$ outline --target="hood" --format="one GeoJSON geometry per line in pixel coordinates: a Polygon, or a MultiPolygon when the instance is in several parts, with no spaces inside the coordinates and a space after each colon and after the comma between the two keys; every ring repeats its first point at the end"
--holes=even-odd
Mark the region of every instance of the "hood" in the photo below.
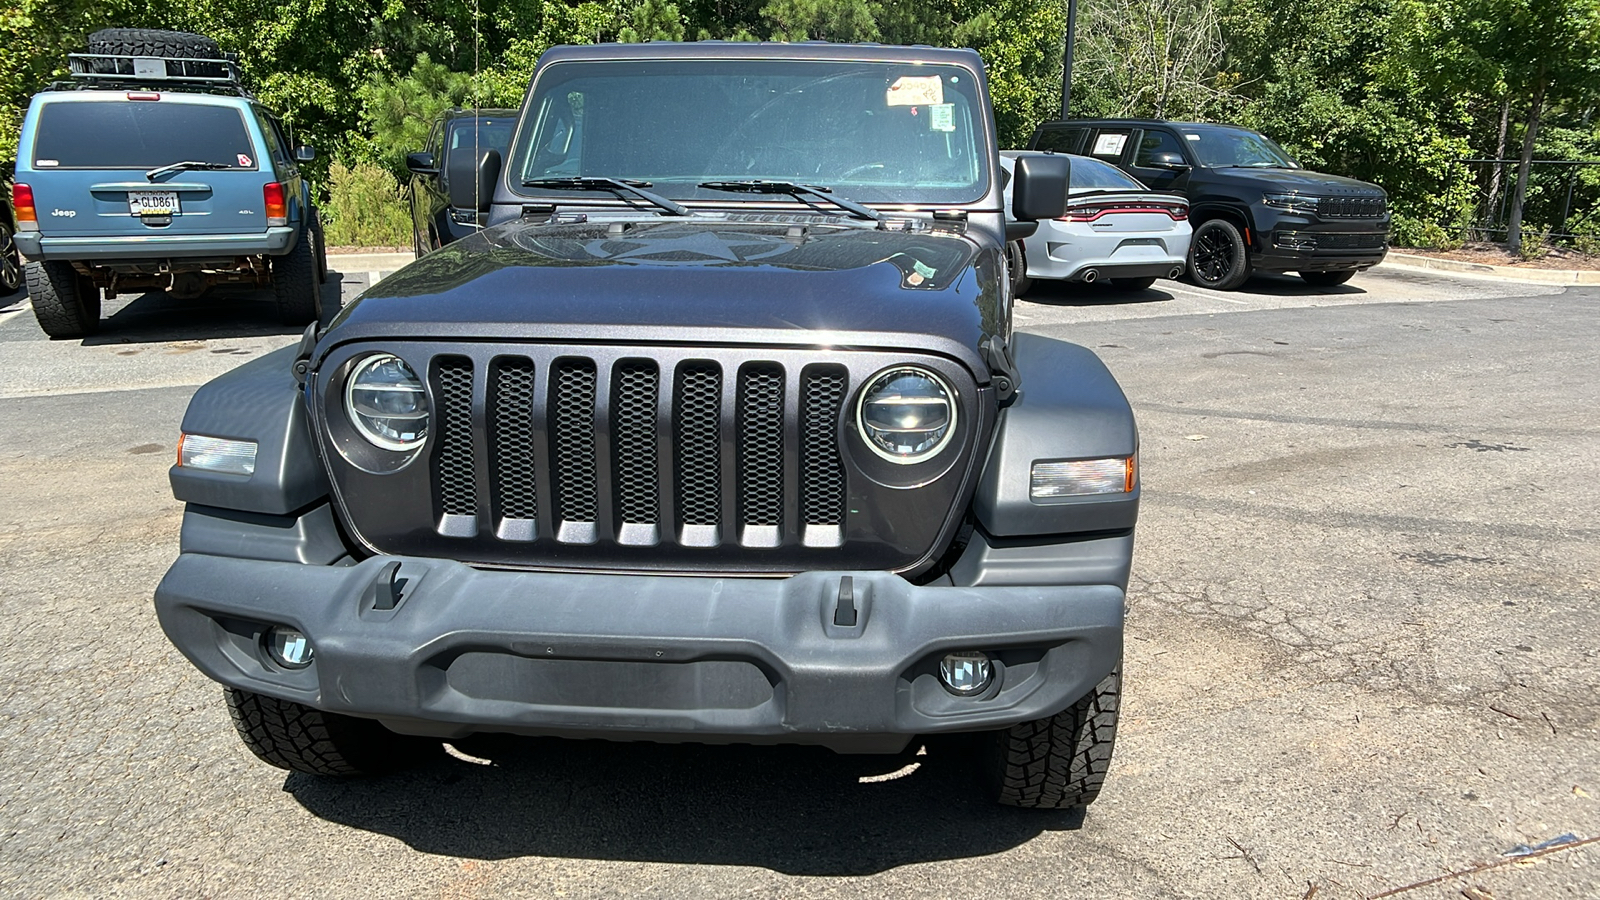
{"type": "Polygon", "coordinates": [[[1362,196],[1385,195],[1383,189],[1377,185],[1351,178],[1301,169],[1247,168],[1219,168],[1207,170],[1211,179],[1220,182],[1257,187],[1267,192],[1279,191],[1328,196],[1358,195],[1362,196]]]}
{"type": "Polygon", "coordinates": [[[319,342],[318,353],[352,340],[407,338],[716,344],[827,345],[930,350],[963,360],[983,382],[989,375],[976,350],[984,337],[1004,332],[998,253],[960,235],[942,232],[888,232],[844,221],[765,216],[663,219],[564,224],[505,223],[431,253],[370,288],[343,310],[319,342]]]}

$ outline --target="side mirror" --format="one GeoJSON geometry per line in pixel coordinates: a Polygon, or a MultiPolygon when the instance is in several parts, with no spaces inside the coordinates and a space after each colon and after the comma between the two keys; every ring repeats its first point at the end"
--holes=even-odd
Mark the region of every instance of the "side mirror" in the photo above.
{"type": "Polygon", "coordinates": [[[315,149],[309,146],[302,145],[296,148],[295,153],[295,158],[297,162],[312,162],[315,158],[315,149]]]}
{"type": "Polygon", "coordinates": [[[1070,161],[1065,155],[1019,156],[1015,161],[1013,173],[1012,204],[1013,218],[1020,221],[1036,221],[1060,218],[1066,213],[1070,182],[1070,161]]]}
{"type": "Polygon", "coordinates": [[[406,156],[405,163],[408,170],[415,174],[423,176],[434,176],[439,173],[433,153],[424,152],[413,152],[406,156]]]}
{"type": "Polygon", "coordinates": [[[1148,168],[1162,168],[1176,170],[1185,170],[1191,168],[1179,153],[1169,151],[1157,153],[1144,165],[1148,168]]]}
{"type": "Polygon", "coordinates": [[[474,154],[459,152],[450,155],[447,172],[451,207],[485,212],[490,209],[501,170],[503,158],[497,149],[480,149],[474,154]]]}

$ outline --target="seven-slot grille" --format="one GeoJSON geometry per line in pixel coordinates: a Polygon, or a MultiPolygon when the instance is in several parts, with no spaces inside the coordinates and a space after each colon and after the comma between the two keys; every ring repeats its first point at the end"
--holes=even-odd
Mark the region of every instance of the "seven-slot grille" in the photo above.
{"type": "Polygon", "coordinates": [[[1384,215],[1386,205],[1385,198],[1378,196],[1364,196],[1342,197],[1323,197],[1318,200],[1318,215],[1323,218],[1380,218],[1384,215]]]}
{"type": "MultiPolygon", "coordinates": [[[[440,430],[431,475],[442,522],[478,512],[472,396],[474,379],[488,377],[484,403],[489,513],[499,540],[526,541],[539,537],[535,522],[546,503],[558,543],[591,544],[600,538],[598,524],[606,512],[616,543],[715,546],[732,542],[749,547],[778,547],[788,524],[807,546],[838,545],[842,540],[848,480],[837,442],[850,377],[844,365],[819,364],[793,371],[774,361],[749,361],[730,368],[712,360],[681,360],[664,368],[654,360],[624,358],[609,362],[564,355],[541,364],[522,356],[495,356],[478,364],[461,356],[436,357],[431,376],[440,430]],[[785,415],[791,390],[798,399],[797,416],[785,415]],[[728,454],[723,430],[730,426],[735,439],[728,454]],[[541,456],[550,470],[542,481],[538,469],[541,456]],[[610,386],[606,404],[599,403],[604,385],[610,386]],[[733,481],[732,505],[724,482],[733,481]]],[[[441,533],[460,534],[442,523],[441,533]]]]}

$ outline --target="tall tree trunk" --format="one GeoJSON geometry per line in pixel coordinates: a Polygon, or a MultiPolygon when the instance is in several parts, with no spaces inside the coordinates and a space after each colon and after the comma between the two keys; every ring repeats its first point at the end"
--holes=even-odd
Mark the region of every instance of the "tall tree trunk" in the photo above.
{"type": "Polygon", "coordinates": [[[1547,80],[1541,68],[1530,110],[1509,213],[1507,240],[1508,250],[1515,255],[1521,252],[1523,207],[1525,202],[1530,165],[1541,115],[1547,80]]]}
{"type": "MultiPolygon", "coordinates": [[[[1482,221],[1484,225],[1492,227],[1496,219],[1503,179],[1503,164],[1498,162],[1491,164],[1486,207],[1482,221]]],[[[1494,160],[1504,160],[1507,149],[1509,116],[1511,104],[1511,96],[1508,90],[1502,101],[1499,122],[1498,137],[1494,154],[1494,160]]]]}

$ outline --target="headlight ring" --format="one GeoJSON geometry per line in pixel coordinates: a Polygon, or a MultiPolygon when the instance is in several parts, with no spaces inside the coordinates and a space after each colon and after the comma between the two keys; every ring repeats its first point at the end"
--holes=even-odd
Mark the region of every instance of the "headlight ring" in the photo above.
{"type": "Polygon", "coordinates": [[[856,421],[858,429],[867,446],[879,457],[900,465],[912,465],[933,459],[949,445],[956,432],[958,409],[955,393],[939,375],[920,366],[902,365],[883,370],[868,381],[857,400],[856,421]]]}
{"type": "Polygon", "coordinates": [[[370,443],[380,448],[397,452],[409,452],[421,446],[427,438],[430,415],[429,405],[424,386],[411,367],[394,354],[377,354],[356,362],[347,380],[344,397],[347,416],[357,432],[370,443]]]}

